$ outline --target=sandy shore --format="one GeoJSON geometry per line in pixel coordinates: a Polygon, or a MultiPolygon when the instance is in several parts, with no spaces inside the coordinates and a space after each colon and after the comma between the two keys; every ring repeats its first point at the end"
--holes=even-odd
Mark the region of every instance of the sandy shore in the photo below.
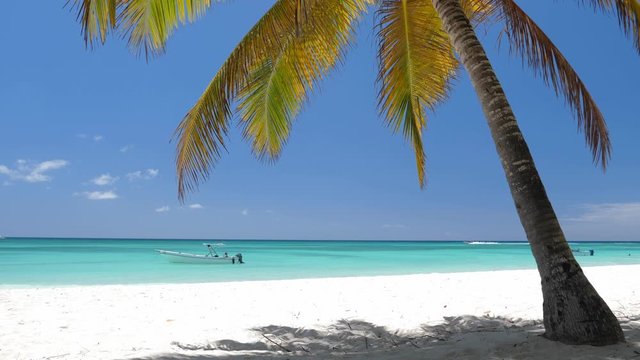
{"type": "Polygon", "coordinates": [[[398,358],[407,359],[601,359],[628,359],[640,356],[640,265],[586,268],[586,273],[596,288],[620,318],[628,338],[627,344],[599,348],[560,345],[540,338],[541,296],[537,272],[531,270],[346,278],[193,284],[83,286],[47,288],[0,288],[0,359],[183,359],[307,358],[374,359],[398,358]]]}

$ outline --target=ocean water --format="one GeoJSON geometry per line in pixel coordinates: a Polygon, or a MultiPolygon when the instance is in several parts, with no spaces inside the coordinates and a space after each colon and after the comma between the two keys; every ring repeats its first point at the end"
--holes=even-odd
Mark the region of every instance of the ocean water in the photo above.
{"type": "MultiPolygon", "coordinates": [[[[0,286],[38,286],[106,284],[209,282],[384,275],[536,268],[527,242],[487,242],[476,244],[468,244],[461,241],[321,241],[212,240],[206,242],[225,244],[217,247],[219,253],[243,253],[245,264],[238,265],[179,264],[170,262],[153,249],[161,249],[204,254],[206,250],[202,240],[101,239],[62,239],[9,238],[0,240],[0,286]]],[[[574,248],[595,250],[595,256],[577,256],[578,261],[584,266],[640,264],[640,242],[582,242],[570,244],[574,248]]]]}

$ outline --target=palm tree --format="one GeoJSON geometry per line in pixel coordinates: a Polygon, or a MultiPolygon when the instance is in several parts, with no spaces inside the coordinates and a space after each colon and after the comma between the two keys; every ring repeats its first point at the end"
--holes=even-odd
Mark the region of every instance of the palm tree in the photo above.
{"type": "MultiPolygon", "coordinates": [[[[388,125],[395,131],[401,131],[412,144],[415,152],[419,184],[423,188],[426,182],[422,134],[426,121],[425,109],[432,109],[447,98],[452,80],[460,69],[459,61],[469,75],[480,100],[519,215],[532,249],[542,281],[544,322],[547,338],[565,343],[603,345],[625,341],[616,317],[586,278],[571,252],[505,94],[474,31],[476,24],[502,22],[512,50],[570,106],[592,152],[594,162],[605,168],[610,155],[610,142],[604,118],[582,81],[566,59],[534,21],[512,0],[278,0],[236,47],[176,130],[178,191],[181,200],[205,179],[223,151],[235,103],[247,139],[258,159],[276,160],[289,136],[293,120],[318,84],[344,57],[347,45],[352,42],[355,25],[369,7],[377,7],[379,47],[379,106],[388,125]]],[[[161,54],[170,35],[182,23],[195,20],[209,8],[211,0],[74,0],[88,46],[105,41],[109,32],[118,31],[128,37],[130,46],[147,57],[161,54]]],[[[600,12],[616,14],[621,27],[640,51],[640,5],[637,0],[581,0],[600,12]]]]}

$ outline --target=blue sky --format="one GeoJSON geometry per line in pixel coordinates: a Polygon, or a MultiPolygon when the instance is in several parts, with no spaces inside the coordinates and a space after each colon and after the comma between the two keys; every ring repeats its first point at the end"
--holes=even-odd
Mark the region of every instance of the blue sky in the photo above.
{"type": "MultiPolygon", "coordinates": [[[[356,43],[344,64],[326,80],[296,121],[291,139],[276,165],[262,163],[253,157],[238,128],[233,128],[227,153],[208,181],[181,206],[177,200],[172,131],[242,36],[273,2],[266,0],[242,0],[217,3],[200,22],[180,28],[169,42],[167,54],[148,63],[129,52],[125,41],[112,37],[105,45],[86,51],[75,16],[62,1],[8,2],[7,16],[0,24],[0,234],[7,236],[311,239],[474,239],[525,240],[476,95],[462,72],[448,101],[431,113],[425,137],[429,182],[426,190],[419,190],[413,156],[407,143],[384,126],[376,108],[376,48],[372,14],[362,21],[356,43]]],[[[575,7],[571,2],[521,1],[522,5],[555,41],[582,77],[607,118],[613,143],[613,158],[606,174],[595,167],[567,107],[509,53],[505,43],[499,49],[496,38],[500,26],[480,29],[481,38],[510,99],[569,240],[640,240],[640,146],[636,143],[640,133],[637,106],[640,96],[639,58],[630,41],[621,34],[613,17],[595,15],[591,9],[575,7]]]]}

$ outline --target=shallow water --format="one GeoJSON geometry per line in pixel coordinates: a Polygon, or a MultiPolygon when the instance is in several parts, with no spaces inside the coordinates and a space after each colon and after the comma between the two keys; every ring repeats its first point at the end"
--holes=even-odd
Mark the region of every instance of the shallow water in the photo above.
{"type": "MultiPolygon", "coordinates": [[[[207,242],[225,244],[217,247],[219,253],[227,252],[231,255],[241,252],[246,264],[239,265],[173,264],[153,250],[158,249],[172,250],[202,254],[206,252],[201,240],[109,239],[61,239],[7,238],[0,241],[0,285],[24,285],[29,286],[149,283],[219,282],[230,281],[385,275],[535,268],[535,264],[527,242],[489,242],[470,244],[459,241],[348,241],[213,240],[207,242]]],[[[640,264],[640,242],[571,242],[572,248],[595,251],[595,256],[577,256],[578,261],[584,266],[640,264]]]]}

